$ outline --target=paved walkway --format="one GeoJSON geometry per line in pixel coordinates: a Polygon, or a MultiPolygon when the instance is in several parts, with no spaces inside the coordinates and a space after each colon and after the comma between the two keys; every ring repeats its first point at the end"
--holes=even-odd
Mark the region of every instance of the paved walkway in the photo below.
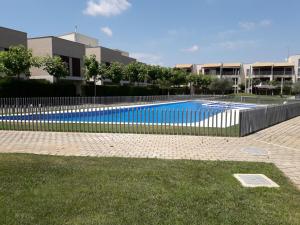
{"type": "Polygon", "coordinates": [[[176,159],[211,160],[268,162],[274,162],[300,189],[300,117],[298,117],[247,137],[241,138],[208,137],[186,136],[145,135],[137,134],[101,134],[77,133],[26,132],[10,131],[0,131],[0,152],[11,153],[28,153],[54,155],[77,156],[122,157],[147,158],[176,159]]]}

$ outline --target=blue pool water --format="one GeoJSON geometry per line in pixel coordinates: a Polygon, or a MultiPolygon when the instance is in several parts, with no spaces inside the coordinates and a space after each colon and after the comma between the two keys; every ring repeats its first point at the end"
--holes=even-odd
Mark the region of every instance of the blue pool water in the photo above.
{"type": "Polygon", "coordinates": [[[49,121],[78,122],[93,122],[100,123],[104,122],[121,123],[150,123],[154,124],[171,123],[197,123],[217,114],[232,109],[257,107],[254,105],[244,104],[210,103],[195,101],[188,101],[186,102],[182,102],[163,104],[136,106],[124,108],[95,110],[82,111],[57,113],[49,114],[41,112],[27,115],[10,116],[0,117],[2,120],[37,121],[35,120],[44,121],[49,121]]]}

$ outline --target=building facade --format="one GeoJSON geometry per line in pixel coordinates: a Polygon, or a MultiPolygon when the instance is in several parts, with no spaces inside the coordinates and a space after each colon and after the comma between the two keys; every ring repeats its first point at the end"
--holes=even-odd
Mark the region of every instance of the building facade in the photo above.
{"type": "Polygon", "coordinates": [[[215,76],[219,78],[225,78],[232,79],[235,85],[243,84],[249,79],[256,80],[263,83],[267,83],[271,81],[284,81],[295,82],[300,81],[300,55],[295,55],[289,57],[286,61],[280,62],[258,62],[250,64],[236,63],[222,63],[200,64],[194,65],[195,68],[191,69],[196,71],[197,74],[210,75],[215,76]]]}
{"type": "Polygon", "coordinates": [[[75,32],[74,33],[70,33],[65,35],[59,36],[60,38],[79,43],[84,44],[86,48],[86,56],[95,55],[98,62],[103,63],[109,65],[114,62],[118,62],[123,64],[126,65],[136,61],[136,59],[129,57],[129,53],[127,52],[116,49],[112,49],[101,46],[100,45],[98,39],[94,38],[75,32]]]}
{"type": "Polygon", "coordinates": [[[244,82],[245,78],[244,68],[242,63],[212,63],[210,64],[200,64],[196,65],[196,70],[198,74],[208,75],[213,76],[224,79],[231,79],[233,83],[233,87],[235,90],[235,92],[237,92],[240,85],[244,82]]]}
{"type": "Polygon", "coordinates": [[[23,45],[23,46],[27,47],[27,33],[24,32],[11,29],[2,27],[0,27],[0,51],[8,50],[11,46],[23,45]]]}
{"type": "MultiPolygon", "coordinates": [[[[85,49],[85,45],[53,36],[47,36],[43,37],[32,38],[28,39],[28,48],[32,50],[34,56],[44,57],[48,56],[52,57],[57,56],[61,57],[64,62],[65,62],[67,66],[69,71],[69,76],[62,79],[73,81],[77,88],[77,94],[80,94],[81,85],[85,82],[84,73],[84,63],[85,49]]],[[[31,68],[31,79],[45,79],[55,83],[56,79],[41,68],[31,68]]]]}
{"type": "Polygon", "coordinates": [[[174,69],[176,70],[180,70],[184,71],[188,73],[197,73],[196,69],[196,65],[192,64],[177,64],[174,69]]]}

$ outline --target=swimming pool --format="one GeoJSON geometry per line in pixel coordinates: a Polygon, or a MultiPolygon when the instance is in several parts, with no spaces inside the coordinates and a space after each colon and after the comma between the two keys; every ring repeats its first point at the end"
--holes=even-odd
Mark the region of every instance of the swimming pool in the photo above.
{"type": "MultiPolygon", "coordinates": [[[[17,121],[45,121],[52,122],[93,123],[107,123],[130,124],[198,124],[210,118],[216,117],[220,115],[225,117],[225,112],[227,117],[227,112],[256,107],[256,105],[235,103],[212,102],[202,101],[186,101],[182,102],[175,102],[155,104],[141,105],[117,107],[96,108],[77,110],[65,110],[53,112],[41,111],[34,111],[22,115],[4,116],[0,117],[1,120],[10,121],[12,120],[17,121]]],[[[232,115],[228,113],[228,117],[232,115]]]]}

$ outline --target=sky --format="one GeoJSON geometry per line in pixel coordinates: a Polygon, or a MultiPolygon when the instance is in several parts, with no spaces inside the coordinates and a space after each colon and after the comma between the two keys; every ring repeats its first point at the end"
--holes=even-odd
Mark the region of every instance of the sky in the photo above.
{"type": "Polygon", "coordinates": [[[294,0],[50,0],[0,0],[1,11],[0,16],[0,26],[11,28],[27,32],[29,37],[52,35],[56,36],[74,31],[76,25],[79,32],[99,39],[101,45],[107,47],[121,49],[129,52],[131,56],[138,58],[142,62],[167,66],[172,66],[176,64],[189,63],[197,64],[219,62],[235,62],[250,63],[258,61],[284,61],[289,54],[300,54],[300,0],[294,0]]]}

